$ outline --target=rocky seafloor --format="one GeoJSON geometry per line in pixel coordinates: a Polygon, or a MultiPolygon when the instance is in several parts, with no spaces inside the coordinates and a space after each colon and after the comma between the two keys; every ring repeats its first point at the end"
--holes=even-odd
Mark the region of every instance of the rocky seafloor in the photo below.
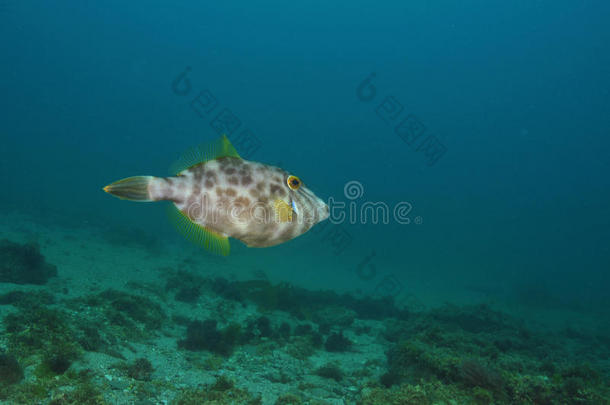
{"type": "Polygon", "coordinates": [[[483,404],[610,404],[610,331],[600,328],[591,330],[569,327],[554,329],[536,327],[490,305],[445,305],[434,308],[397,308],[391,298],[357,298],[328,291],[313,291],[283,283],[272,283],[261,274],[256,279],[239,281],[201,275],[191,268],[157,267],[155,281],[134,279],[110,289],[81,279],[78,289],[68,287],[54,265],[47,262],[37,245],[0,241],[0,403],[13,404],[483,404]]]}

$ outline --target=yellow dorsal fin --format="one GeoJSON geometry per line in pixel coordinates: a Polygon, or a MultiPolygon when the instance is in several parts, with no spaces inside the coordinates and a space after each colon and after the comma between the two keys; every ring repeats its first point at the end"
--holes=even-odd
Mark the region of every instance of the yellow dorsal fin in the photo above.
{"type": "Polygon", "coordinates": [[[190,148],[182,154],[182,155],[171,167],[171,173],[177,175],[184,170],[194,166],[198,164],[222,157],[232,157],[241,158],[231,143],[226,135],[222,135],[219,139],[190,148]]]}
{"type": "Polygon", "coordinates": [[[282,222],[292,222],[292,213],[293,211],[290,205],[281,199],[276,199],[274,202],[275,213],[276,215],[275,217],[277,221],[282,222]]]}
{"type": "Polygon", "coordinates": [[[168,213],[170,220],[181,234],[188,240],[195,244],[199,245],[216,254],[227,256],[230,252],[230,244],[227,236],[224,236],[214,231],[194,223],[173,204],[171,204],[168,209],[168,213]]]}

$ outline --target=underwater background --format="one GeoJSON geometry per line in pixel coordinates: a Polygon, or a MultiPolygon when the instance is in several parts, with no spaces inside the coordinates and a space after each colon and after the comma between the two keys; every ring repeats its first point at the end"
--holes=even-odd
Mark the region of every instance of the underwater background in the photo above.
{"type": "Polygon", "coordinates": [[[593,1],[281,2],[45,2],[3,0],[0,4],[0,98],[1,174],[0,269],[0,400],[4,403],[162,403],[365,404],[610,403],[610,272],[610,53],[609,2],[593,1]],[[166,217],[165,204],[130,203],[109,197],[101,188],[112,181],[132,175],[169,175],[169,168],[186,148],[216,139],[224,132],[244,159],[277,165],[299,176],[320,198],[331,202],[331,218],[296,239],[275,247],[254,250],[233,239],[231,256],[217,257],[179,237],[166,217]]]}

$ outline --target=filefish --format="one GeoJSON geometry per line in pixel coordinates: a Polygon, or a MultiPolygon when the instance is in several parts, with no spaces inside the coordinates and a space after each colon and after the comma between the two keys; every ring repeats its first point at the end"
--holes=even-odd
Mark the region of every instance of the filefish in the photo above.
{"type": "Polygon", "coordinates": [[[189,149],[173,167],[174,177],[136,176],[116,181],[104,187],[104,191],[121,199],[144,202],[161,201],[170,201],[169,211],[170,217],[180,232],[189,240],[219,254],[228,255],[230,250],[229,237],[239,240],[251,247],[267,247],[280,244],[302,235],[319,222],[329,218],[329,209],[327,204],[304,185],[300,178],[278,167],[242,159],[224,134],[219,140],[189,149]]]}

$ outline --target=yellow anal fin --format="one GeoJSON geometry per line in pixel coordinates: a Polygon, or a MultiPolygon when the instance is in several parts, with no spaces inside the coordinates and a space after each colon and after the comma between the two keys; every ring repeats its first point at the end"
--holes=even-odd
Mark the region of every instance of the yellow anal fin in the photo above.
{"type": "Polygon", "coordinates": [[[172,174],[177,175],[184,170],[199,164],[222,157],[232,157],[241,158],[225,134],[222,137],[212,142],[206,143],[190,148],[182,154],[182,156],[172,165],[171,170],[172,174]]]}
{"type": "Polygon", "coordinates": [[[192,221],[173,204],[171,204],[168,209],[168,214],[171,221],[179,232],[188,240],[195,244],[202,246],[213,253],[225,256],[229,255],[230,251],[230,243],[227,237],[197,224],[192,221]]]}
{"type": "Polygon", "coordinates": [[[274,202],[274,207],[276,216],[276,220],[283,223],[286,222],[292,222],[292,215],[293,211],[291,206],[282,199],[276,199],[274,202]]]}

